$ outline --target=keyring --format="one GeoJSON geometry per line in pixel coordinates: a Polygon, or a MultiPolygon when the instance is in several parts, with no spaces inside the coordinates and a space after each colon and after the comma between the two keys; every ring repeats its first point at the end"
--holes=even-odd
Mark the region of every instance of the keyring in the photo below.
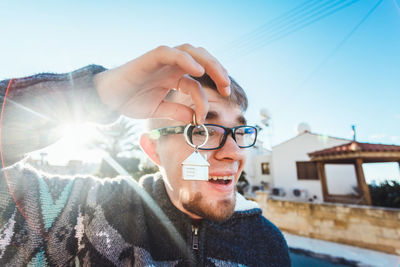
{"type": "Polygon", "coordinates": [[[204,124],[198,125],[197,126],[195,113],[193,113],[193,123],[195,127],[200,126],[205,130],[206,136],[205,140],[202,144],[198,145],[197,146],[190,142],[188,135],[188,131],[190,126],[192,126],[192,123],[190,123],[185,127],[184,132],[184,136],[187,143],[189,145],[197,150],[199,148],[203,146],[207,143],[209,136],[208,130],[205,126],[204,124]]]}

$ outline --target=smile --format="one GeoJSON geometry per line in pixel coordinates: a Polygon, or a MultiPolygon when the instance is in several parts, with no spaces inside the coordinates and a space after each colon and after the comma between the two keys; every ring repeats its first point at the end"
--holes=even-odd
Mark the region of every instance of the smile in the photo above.
{"type": "Polygon", "coordinates": [[[228,176],[209,176],[209,180],[208,181],[215,184],[227,185],[231,183],[231,182],[234,178],[234,176],[232,175],[228,176]]]}

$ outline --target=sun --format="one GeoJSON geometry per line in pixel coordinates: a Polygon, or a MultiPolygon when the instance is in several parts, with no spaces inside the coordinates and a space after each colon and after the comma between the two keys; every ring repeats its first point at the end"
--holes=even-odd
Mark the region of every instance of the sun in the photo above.
{"type": "Polygon", "coordinates": [[[90,146],[90,143],[94,141],[97,138],[99,138],[99,133],[97,130],[95,125],[87,123],[76,123],[72,124],[66,124],[62,126],[60,130],[62,133],[62,139],[66,145],[74,147],[79,146],[79,147],[86,146],[90,146]]]}
{"type": "Polygon", "coordinates": [[[100,162],[103,156],[103,152],[94,146],[94,140],[101,138],[101,135],[96,128],[96,125],[89,123],[74,123],[72,124],[65,124],[59,127],[58,131],[62,137],[61,139],[54,144],[43,150],[47,153],[48,162],[52,164],[62,165],[71,160],[79,160],[85,163],[89,162],[91,163],[96,162],[100,162]]]}

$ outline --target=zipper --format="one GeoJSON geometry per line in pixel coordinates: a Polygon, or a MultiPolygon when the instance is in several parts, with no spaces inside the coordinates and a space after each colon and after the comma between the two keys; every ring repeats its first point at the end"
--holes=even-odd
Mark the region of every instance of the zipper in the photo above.
{"type": "Polygon", "coordinates": [[[192,225],[192,249],[198,251],[199,247],[199,238],[198,233],[199,227],[197,226],[192,225]]]}
{"type": "Polygon", "coordinates": [[[203,232],[205,227],[201,228],[201,222],[199,221],[192,221],[191,229],[192,231],[191,249],[194,262],[191,264],[194,266],[205,266],[204,263],[203,252],[204,254],[203,248],[200,244],[201,240],[200,239],[200,235],[203,236],[202,230],[203,232]]]}

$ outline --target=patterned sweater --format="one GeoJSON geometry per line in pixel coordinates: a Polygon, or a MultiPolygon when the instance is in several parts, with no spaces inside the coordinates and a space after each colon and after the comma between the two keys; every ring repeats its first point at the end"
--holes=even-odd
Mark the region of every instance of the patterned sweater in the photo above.
{"type": "MultiPolygon", "coordinates": [[[[291,266],[286,243],[280,231],[261,215],[261,211],[254,202],[248,201],[238,194],[234,215],[224,222],[215,222],[208,220],[193,221],[185,214],[179,211],[169,200],[161,174],[143,177],[139,184],[128,177],[122,177],[115,179],[98,179],[94,177],[72,177],[51,175],[37,171],[22,161],[3,169],[0,176],[0,266],[260,266],[291,266]]],[[[42,112],[51,109],[41,107],[40,115],[60,114],[59,108],[84,110],[84,108],[61,103],[74,97],[69,88],[72,82],[65,82],[72,78],[74,90],[79,89],[80,95],[89,100],[92,106],[101,109],[104,117],[116,117],[99,104],[91,89],[91,77],[100,67],[91,66],[69,75],[50,75],[34,76],[26,80],[24,85],[21,80],[16,82],[16,90],[7,92],[11,101],[21,103],[30,110],[39,107],[37,103],[42,103],[43,95],[36,98],[24,98],[27,92],[36,97],[38,91],[56,95],[51,99],[57,99],[57,108],[50,113],[42,112]],[[28,80],[40,80],[40,83],[28,80]],[[36,88],[36,94],[30,91],[36,88]]],[[[19,159],[22,152],[50,143],[55,137],[44,139],[33,134],[28,137],[28,130],[42,125],[53,126],[55,119],[39,118],[37,124],[31,125],[19,116],[25,113],[16,106],[4,109],[2,128],[3,159],[9,164],[19,159]],[[21,134],[12,132],[16,130],[22,131],[32,143],[28,143],[21,134]],[[19,146],[13,137],[25,144],[31,145],[27,148],[19,146]]],[[[4,81],[0,86],[3,97],[9,83],[4,81]]],[[[96,118],[101,117],[97,112],[87,117],[96,118]]],[[[53,133],[49,127],[47,133],[53,133]]]]}

